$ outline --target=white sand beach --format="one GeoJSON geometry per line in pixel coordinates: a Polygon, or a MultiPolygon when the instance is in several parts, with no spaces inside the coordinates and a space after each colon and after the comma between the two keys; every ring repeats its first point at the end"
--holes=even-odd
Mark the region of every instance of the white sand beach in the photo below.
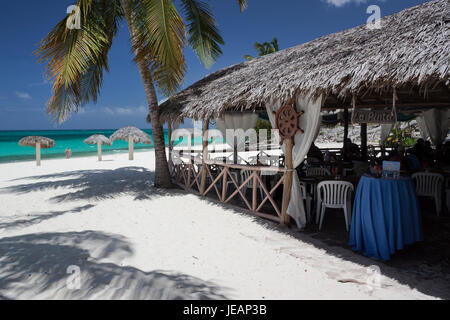
{"type": "MultiPolygon", "coordinates": [[[[34,162],[20,162],[0,165],[0,299],[239,299],[434,299],[400,281],[402,275],[384,266],[381,270],[380,286],[371,287],[366,284],[371,274],[366,267],[378,263],[343,248],[326,250],[324,246],[293,230],[284,231],[275,224],[180,190],[165,191],[153,189],[154,152],[136,152],[135,161],[130,162],[126,153],[104,156],[104,162],[98,162],[96,156],[82,158],[43,160],[42,167],[36,167],[34,162]],[[81,272],[80,289],[74,290],[67,286],[68,279],[72,279],[66,270],[71,266],[78,266],[81,272]]],[[[436,281],[430,280],[429,286],[436,286],[436,281]]]]}

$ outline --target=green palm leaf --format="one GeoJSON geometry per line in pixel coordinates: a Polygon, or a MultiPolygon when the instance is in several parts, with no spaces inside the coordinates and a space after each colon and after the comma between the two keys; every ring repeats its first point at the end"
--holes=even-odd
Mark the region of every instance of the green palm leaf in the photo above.
{"type": "Polygon", "coordinates": [[[208,4],[197,0],[182,0],[183,13],[185,14],[188,25],[188,31],[189,37],[188,41],[190,46],[195,50],[201,61],[208,69],[212,64],[222,53],[220,46],[224,44],[224,41],[220,34],[212,12],[208,4]]]}
{"type": "Polygon", "coordinates": [[[135,0],[133,9],[134,17],[127,17],[136,31],[133,43],[135,43],[136,61],[144,61],[150,65],[154,75],[154,79],[161,91],[167,95],[173,94],[180,86],[186,70],[183,49],[185,41],[185,26],[182,19],[171,0],[135,0]]]}
{"type": "Polygon", "coordinates": [[[39,61],[47,63],[46,70],[47,76],[54,81],[53,90],[53,95],[48,104],[47,112],[54,118],[61,122],[65,120],[72,111],[77,111],[80,106],[89,101],[95,102],[102,83],[103,71],[108,69],[107,60],[107,54],[111,46],[113,38],[117,30],[117,24],[122,15],[118,0],[79,0],[77,4],[81,8],[82,25],[80,30],[74,29],[70,30],[66,27],[67,17],[60,22],[40,43],[40,48],[34,53],[39,56],[39,61]]]}
{"type": "Polygon", "coordinates": [[[238,0],[238,3],[240,7],[241,12],[243,12],[247,7],[247,0],[238,0]]]}

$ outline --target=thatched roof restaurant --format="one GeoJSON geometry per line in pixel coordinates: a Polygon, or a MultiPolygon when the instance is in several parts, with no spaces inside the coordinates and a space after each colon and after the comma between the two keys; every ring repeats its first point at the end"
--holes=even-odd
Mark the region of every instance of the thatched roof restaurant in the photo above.
{"type": "Polygon", "coordinates": [[[337,109],[351,106],[353,97],[357,106],[376,108],[392,107],[393,88],[397,89],[397,109],[411,111],[426,107],[450,107],[450,5],[448,0],[434,0],[383,18],[381,22],[382,28],[371,30],[364,25],[341,32],[325,36],[310,42],[217,71],[177,94],[161,106],[162,119],[189,118],[199,119],[220,117],[226,110],[254,110],[263,107],[265,103],[277,99],[285,102],[300,94],[324,95],[322,109],[337,109]]]}

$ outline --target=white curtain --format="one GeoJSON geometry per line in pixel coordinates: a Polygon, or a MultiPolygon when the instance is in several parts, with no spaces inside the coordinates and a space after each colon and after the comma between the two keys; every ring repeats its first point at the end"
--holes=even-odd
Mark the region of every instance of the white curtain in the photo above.
{"type": "MultiPolygon", "coordinates": [[[[173,150],[169,147],[169,150],[168,155],[168,163],[170,172],[173,172],[174,166],[173,160],[173,156],[172,154],[173,150]]],[[[180,120],[169,120],[171,125],[172,134],[173,136],[173,132],[179,128],[180,124],[180,120]]],[[[169,141],[169,145],[170,146],[171,145],[170,141],[172,141],[172,137],[168,137],[169,141]]]]}
{"type": "Polygon", "coordinates": [[[389,135],[391,131],[394,126],[394,124],[382,124],[381,127],[381,144],[384,145],[384,143],[389,136],[389,135]]]}
{"type": "Polygon", "coordinates": [[[446,109],[435,109],[435,108],[428,111],[423,112],[422,116],[418,117],[417,120],[422,138],[426,139],[430,138],[433,144],[437,146],[443,143],[447,136],[449,130],[450,124],[450,110],[446,109]]]}
{"type": "MultiPolygon", "coordinates": [[[[294,168],[298,167],[304,160],[312,144],[317,136],[321,121],[320,112],[321,114],[322,97],[315,100],[307,96],[299,96],[297,99],[297,112],[304,111],[305,113],[299,120],[299,126],[305,131],[304,134],[298,132],[295,137],[295,144],[293,150],[293,156],[294,168]]],[[[296,222],[299,229],[304,228],[307,222],[306,215],[300,190],[300,181],[296,172],[294,169],[291,197],[287,212],[296,222]]],[[[266,107],[272,127],[275,128],[276,119],[274,114],[281,106],[280,101],[274,101],[266,104],[266,107]]],[[[285,144],[281,147],[285,152],[285,144]]]]}
{"type": "MultiPolygon", "coordinates": [[[[241,129],[245,132],[250,129],[253,129],[256,125],[257,121],[259,117],[257,113],[231,112],[226,112],[222,118],[215,119],[216,125],[222,134],[225,139],[226,135],[226,130],[229,129],[237,130],[241,129]]],[[[237,147],[240,151],[245,145],[245,136],[239,135],[237,141],[237,147]]],[[[233,145],[233,141],[227,141],[228,144],[233,145]]]]}

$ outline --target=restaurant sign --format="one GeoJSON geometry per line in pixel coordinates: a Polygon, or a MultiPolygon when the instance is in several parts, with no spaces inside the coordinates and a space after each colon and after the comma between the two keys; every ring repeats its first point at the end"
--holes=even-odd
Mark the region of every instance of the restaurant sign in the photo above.
{"type": "Polygon", "coordinates": [[[391,110],[362,110],[354,109],[352,113],[352,123],[365,123],[388,124],[393,124],[397,122],[397,114],[391,110]]]}

